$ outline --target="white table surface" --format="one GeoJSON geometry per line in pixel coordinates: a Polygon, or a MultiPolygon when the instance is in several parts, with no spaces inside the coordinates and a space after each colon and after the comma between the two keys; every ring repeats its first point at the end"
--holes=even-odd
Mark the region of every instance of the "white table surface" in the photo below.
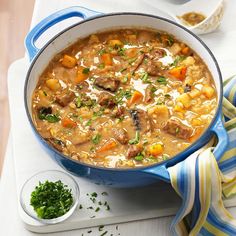
{"type": "MultiPolygon", "coordinates": [[[[16,189],[14,168],[13,159],[12,141],[10,136],[2,175],[0,185],[0,235],[9,236],[25,236],[38,235],[25,230],[18,214],[17,207],[16,189]]],[[[228,0],[224,18],[220,29],[216,32],[202,37],[213,51],[218,60],[221,67],[222,73],[225,78],[236,72],[236,60],[235,58],[236,48],[235,44],[236,40],[236,21],[234,20],[236,9],[236,0],[228,0]]],[[[114,1],[104,0],[95,1],[89,0],[72,0],[68,1],[58,0],[36,0],[32,22],[32,26],[51,13],[57,10],[73,5],[80,5],[103,12],[118,11],[139,11],[155,14],[155,9],[150,5],[146,5],[145,1],[125,0],[114,1]]],[[[114,230],[114,226],[106,226],[106,230],[111,233],[115,232],[114,236],[119,234],[122,236],[130,236],[134,235],[138,236],[149,235],[147,236],[161,235],[163,236],[170,235],[169,227],[172,217],[165,217],[163,218],[153,219],[135,222],[120,224],[118,231],[114,230]]],[[[56,233],[52,235],[70,235],[88,235],[93,236],[100,235],[96,229],[92,229],[92,233],[88,234],[86,230],[76,230],[68,232],[56,233]]],[[[236,217],[236,207],[230,208],[230,210],[234,217],[236,217]]],[[[157,0],[153,1],[149,0],[149,2],[158,2],[157,0]]]]}

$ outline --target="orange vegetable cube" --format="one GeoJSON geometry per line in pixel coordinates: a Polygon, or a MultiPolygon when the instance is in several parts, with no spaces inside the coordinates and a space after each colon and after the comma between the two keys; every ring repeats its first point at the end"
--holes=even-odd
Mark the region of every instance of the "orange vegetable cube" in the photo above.
{"type": "Polygon", "coordinates": [[[153,156],[157,156],[163,153],[164,149],[162,144],[160,143],[156,143],[154,144],[153,144],[147,147],[147,152],[148,154],[153,156]]]}
{"type": "Polygon", "coordinates": [[[183,81],[185,79],[186,75],[187,67],[185,66],[177,66],[179,67],[175,67],[170,70],[169,69],[169,74],[176,78],[177,79],[183,81]]]}
{"type": "Polygon", "coordinates": [[[130,106],[137,103],[141,102],[143,98],[143,94],[140,92],[136,90],[135,90],[133,94],[129,100],[127,101],[127,105],[130,106]]]}
{"type": "Polygon", "coordinates": [[[82,82],[87,79],[89,75],[89,71],[88,68],[86,68],[82,66],[80,66],[77,71],[77,75],[75,79],[75,82],[78,83],[82,82]]]}
{"type": "Polygon", "coordinates": [[[75,128],[77,125],[77,123],[69,118],[68,117],[64,117],[66,118],[63,118],[61,122],[63,127],[68,128],[75,128]]]}
{"type": "Polygon", "coordinates": [[[117,146],[117,142],[113,139],[111,139],[106,142],[100,147],[96,150],[97,153],[104,152],[104,151],[108,151],[116,147],[117,146]]]}
{"type": "Polygon", "coordinates": [[[68,68],[72,68],[76,65],[77,61],[77,59],[75,57],[67,55],[68,54],[65,54],[62,60],[62,62],[61,62],[64,67],[68,68]]]}
{"type": "Polygon", "coordinates": [[[112,65],[112,58],[110,53],[105,53],[101,55],[101,58],[104,63],[104,64],[110,66],[108,65],[112,65]]]}
{"type": "Polygon", "coordinates": [[[190,50],[190,48],[186,46],[187,47],[184,47],[181,51],[182,54],[187,55],[189,54],[190,50]]]}

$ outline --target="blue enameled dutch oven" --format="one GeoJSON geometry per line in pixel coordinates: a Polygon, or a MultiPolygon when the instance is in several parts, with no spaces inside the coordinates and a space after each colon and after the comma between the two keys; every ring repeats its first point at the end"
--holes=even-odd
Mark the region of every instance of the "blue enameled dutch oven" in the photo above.
{"type": "Polygon", "coordinates": [[[208,142],[214,133],[218,139],[218,143],[214,150],[215,157],[218,161],[227,146],[228,139],[227,134],[222,123],[221,115],[222,107],[222,79],[220,70],[217,62],[212,53],[202,40],[185,28],[167,19],[157,16],[139,13],[121,13],[103,14],[80,7],[72,7],[60,11],[53,14],[46,18],[33,28],[26,38],[26,46],[29,56],[32,61],[26,77],[24,95],[25,103],[25,107],[29,121],[38,139],[58,164],[72,174],[84,177],[95,183],[100,184],[109,185],[115,187],[132,187],[148,185],[161,180],[170,181],[167,168],[181,161],[208,142]],[[45,141],[37,131],[32,121],[31,102],[32,94],[37,84],[38,78],[54,55],[58,53],[81,38],[100,31],[115,28],[123,28],[125,27],[143,27],[147,27],[168,32],[174,35],[180,40],[191,46],[200,56],[204,60],[212,74],[214,79],[218,96],[218,104],[215,115],[207,130],[203,133],[201,137],[185,150],[171,159],[161,163],[146,167],[127,169],[115,169],[98,167],[86,164],[73,160],[56,150],[45,141]],[[65,29],[50,40],[40,51],[35,45],[36,40],[50,27],[55,24],[70,17],[79,17],[85,19],[65,29]]]}

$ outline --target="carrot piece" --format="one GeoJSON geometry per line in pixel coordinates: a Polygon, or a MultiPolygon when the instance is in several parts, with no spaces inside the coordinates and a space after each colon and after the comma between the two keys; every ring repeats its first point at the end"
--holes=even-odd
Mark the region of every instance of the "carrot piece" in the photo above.
{"type": "Polygon", "coordinates": [[[188,55],[190,51],[190,48],[186,46],[187,47],[184,47],[181,51],[182,54],[184,55],[188,55]]]}
{"type": "Polygon", "coordinates": [[[89,75],[89,71],[86,69],[89,69],[82,66],[80,66],[77,71],[77,75],[75,79],[75,82],[78,83],[82,82],[87,79],[89,75]]]}
{"type": "Polygon", "coordinates": [[[127,101],[127,105],[130,106],[133,104],[140,102],[143,98],[143,94],[140,92],[136,90],[135,90],[133,94],[129,100],[127,101]]]}
{"type": "Polygon", "coordinates": [[[105,65],[112,65],[112,58],[110,53],[105,53],[101,55],[101,58],[105,65]]]}
{"type": "Polygon", "coordinates": [[[156,144],[153,144],[149,146],[148,146],[147,150],[148,154],[152,155],[153,156],[157,156],[161,154],[162,152],[163,154],[164,149],[162,144],[158,143],[154,143],[156,144]]]}
{"type": "Polygon", "coordinates": [[[117,142],[113,139],[111,139],[109,140],[103,144],[104,145],[100,147],[95,151],[98,153],[111,150],[112,149],[117,146],[117,142]]]}
{"type": "Polygon", "coordinates": [[[169,69],[169,74],[176,78],[176,79],[184,81],[183,80],[185,79],[186,75],[187,67],[185,66],[179,66],[174,68],[173,67],[170,71],[169,69]]]}
{"type": "Polygon", "coordinates": [[[66,53],[63,58],[61,63],[62,63],[63,66],[68,68],[72,68],[76,65],[77,61],[77,59],[75,57],[67,55],[66,53]]]}
{"type": "Polygon", "coordinates": [[[77,125],[77,123],[69,118],[68,117],[64,117],[66,118],[63,118],[61,122],[62,122],[62,126],[66,128],[75,128],[77,125]]]}

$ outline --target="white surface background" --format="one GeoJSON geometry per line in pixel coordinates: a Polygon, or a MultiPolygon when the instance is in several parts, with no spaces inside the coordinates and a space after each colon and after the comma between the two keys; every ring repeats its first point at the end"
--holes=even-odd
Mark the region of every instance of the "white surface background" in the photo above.
{"type": "MultiPolygon", "coordinates": [[[[6,156],[5,163],[2,175],[0,189],[0,235],[9,236],[7,235],[21,236],[36,235],[25,230],[17,212],[17,204],[16,191],[15,176],[12,155],[12,143],[10,138],[6,156]]],[[[232,0],[228,0],[224,19],[221,28],[215,33],[202,37],[212,50],[219,62],[224,78],[236,73],[236,69],[235,65],[236,61],[235,55],[236,49],[236,21],[234,20],[236,9],[236,1],[232,0]]],[[[51,13],[55,11],[69,6],[78,5],[84,6],[101,12],[128,11],[137,11],[155,14],[156,10],[152,6],[145,3],[146,1],[131,1],[123,0],[115,1],[101,0],[97,1],[87,0],[70,1],[56,0],[36,0],[35,9],[32,22],[33,25],[51,13]]],[[[107,226],[106,229],[115,236],[119,233],[123,236],[134,235],[139,236],[148,235],[152,236],[157,235],[171,235],[168,229],[172,217],[165,217],[156,219],[127,223],[119,225],[119,229],[117,232],[114,226],[107,226]]],[[[95,229],[91,229],[94,231],[90,234],[86,234],[87,230],[79,230],[62,233],[56,233],[52,235],[83,235],[81,234],[95,236],[101,234],[95,229]]],[[[236,215],[236,208],[231,208],[230,210],[235,217],[236,215]]],[[[159,2],[150,0],[149,2],[159,2]]]]}

